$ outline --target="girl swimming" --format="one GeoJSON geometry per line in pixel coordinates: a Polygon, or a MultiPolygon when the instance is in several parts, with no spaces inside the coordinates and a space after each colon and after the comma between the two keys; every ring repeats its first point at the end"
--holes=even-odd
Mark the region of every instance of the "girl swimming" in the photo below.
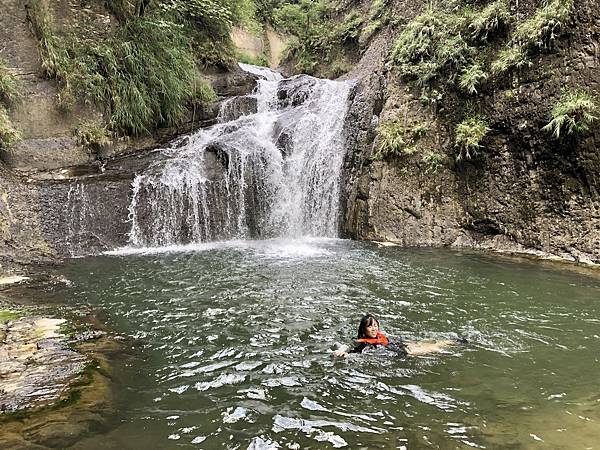
{"type": "Polygon", "coordinates": [[[380,331],[380,325],[378,319],[370,314],[363,316],[359,325],[355,346],[351,349],[347,346],[342,346],[333,352],[335,356],[343,357],[347,357],[349,353],[362,353],[364,349],[372,348],[383,347],[396,353],[400,356],[405,356],[409,355],[413,356],[442,351],[445,348],[458,342],[467,343],[464,338],[457,340],[443,340],[431,342],[409,343],[405,343],[398,339],[390,339],[380,331]]]}

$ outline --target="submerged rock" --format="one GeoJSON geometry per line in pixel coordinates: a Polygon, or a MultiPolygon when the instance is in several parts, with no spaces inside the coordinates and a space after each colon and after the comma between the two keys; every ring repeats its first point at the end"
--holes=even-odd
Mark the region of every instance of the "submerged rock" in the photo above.
{"type": "Polygon", "coordinates": [[[53,319],[37,317],[30,317],[11,321],[3,326],[0,347],[0,413],[12,412],[45,406],[56,402],[68,392],[71,382],[79,376],[90,361],[87,357],[68,348],[65,337],[60,331],[60,326],[66,321],[59,319],[53,319]]]}
{"type": "MultiPolygon", "coordinates": [[[[70,323],[62,319],[43,317],[39,315],[16,319],[19,315],[32,314],[32,309],[26,306],[5,303],[0,300],[0,312],[4,312],[4,322],[0,319],[0,421],[2,429],[0,436],[0,448],[23,449],[69,448],[91,434],[104,431],[114,423],[116,408],[112,394],[111,367],[108,362],[112,355],[124,355],[124,346],[111,334],[98,328],[104,327],[95,317],[88,315],[82,322],[70,323]],[[81,330],[68,337],[61,328],[67,325],[77,328],[83,323],[91,324],[95,329],[81,330]]],[[[35,310],[40,314],[38,305],[35,310]]]]}

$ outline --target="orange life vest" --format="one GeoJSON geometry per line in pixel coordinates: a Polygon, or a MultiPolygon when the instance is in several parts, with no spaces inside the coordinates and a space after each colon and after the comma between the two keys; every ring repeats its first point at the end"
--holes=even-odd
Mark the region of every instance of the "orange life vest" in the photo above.
{"type": "Polygon", "coordinates": [[[389,342],[388,338],[382,333],[381,332],[377,332],[377,334],[375,338],[363,338],[357,339],[357,342],[366,343],[376,345],[380,345],[387,346],[389,342]]]}

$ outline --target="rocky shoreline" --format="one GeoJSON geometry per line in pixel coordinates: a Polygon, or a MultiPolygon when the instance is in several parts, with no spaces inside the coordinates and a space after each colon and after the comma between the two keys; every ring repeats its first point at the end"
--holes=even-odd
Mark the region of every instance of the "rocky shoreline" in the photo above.
{"type": "MultiPolygon", "coordinates": [[[[123,351],[123,340],[101,329],[74,320],[61,312],[61,317],[57,317],[55,307],[38,305],[34,306],[13,302],[4,292],[0,304],[0,425],[3,431],[0,435],[0,448],[25,449],[66,448],[88,435],[106,429],[114,418],[117,410],[112,393],[110,357],[123,351]]],[[[4,287],[7,282],[23,282],[23,278],[4,279],[4,287]]]]}
{"type": "Polygon", "coordinates": [[[15,412],[54,404],[66,395],[72,382],[79,377],[91,362],[86,356],[69,348],[66,337],[60,330],[61,325],[65,324],[67,320],[35,316],[10,321],[0,325],[0,412],[5,413],[15,412]]]}

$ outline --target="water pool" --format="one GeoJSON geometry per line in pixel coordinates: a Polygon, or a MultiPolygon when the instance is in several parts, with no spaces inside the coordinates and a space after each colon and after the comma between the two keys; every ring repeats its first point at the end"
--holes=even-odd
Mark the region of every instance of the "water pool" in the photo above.
{"type": "Polygon", "coordinates": [[[225,242],[140,252],[122,251],[109,255],[71,260],[60,270],[72,283],[45,293],[49,301],[91,306],[104,314],[109,325],[117,332],[133,337],[139,357],[114,368],[121,409],[117,425],[105,434],[90,436],[75,446],[82,449],[197,448],[386,448],[595,448],[600,440],[600,295],[600,277],[542,263],[467,252],[406,249],[335,239],[225,242]],[[442,339],[465,335],[470,344],[451,347],[444,353],[402,359],[379,353],[352,355],[347,360],[331,359],[330,350],[337,342],[352,342],[360,316],[368,311],[380,317],[384,331],[407,340],[442,339]]]}

